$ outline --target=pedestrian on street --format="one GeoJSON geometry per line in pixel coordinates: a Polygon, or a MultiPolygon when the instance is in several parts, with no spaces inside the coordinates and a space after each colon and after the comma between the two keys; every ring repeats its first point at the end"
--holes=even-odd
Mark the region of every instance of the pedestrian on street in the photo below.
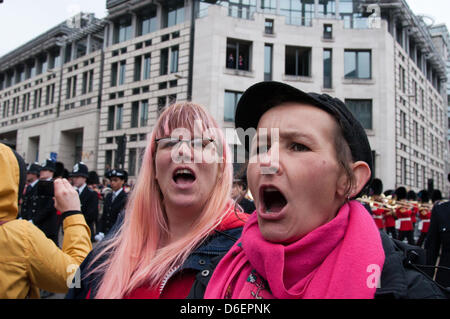
{"type": "Polygon", "coordinates": [[[20,210],[20,218],[30,221],[36,212],[38,203],[37,188],[36,186],[39,181],[39,174],[41,167],[38,162],[32,163],[27,166],[26,182],[25,191],[23,196],[21,205],[20,210]]]}
{"type": "Polygon", "coordinates": [[[111,183],[112,192],[108,193],[105,198],[103,205],[103,212],[99,222],[99,226],[98,233],[95,237],[96,241],[100,241],[104,239],[105,235],[107,235],[113,226],[116,222],[119,216],[119,214],[123,214],[127,200],[127,194],[123,188],[125,183],[127,182],[128,176],[127,172],[121,169],[114,169],[107,173],[107,178],[110,179],[111,183]]]}
{"type": "Polygon", "coordinates": [[[202,298],[213,267],[239,237],[247,215],[235,210],[230,195],[232,183],[232,169],[229,149],[223,134],[213,117],[197,104],[187,102],[172,104],[161,114],[149,138],[137,180],[131,192],[122,223],[116,233],[100,242],[81,267],[81,288],[72,288],[66,298],[202,298]]]}
{"type": "Polygon", "coordinates": [[[63,249],[59,249],[53,241],[49,240],[41,230],[26,220],[16,219],[18,212],[18,202],[24,188],[26,167],[22,157],[3,144],[0,144],[0,169],[2,173],[2,179],[0,186],[0,298],[12,299],[17,298],[39,298],[39,288],[56,293],[65,293],[68,289],[69,278],[92,248],[89,236],[89,229],[80,211],[80,203],[77,195],[67,180],[55,179],[55,204],[58,210],[63,211],[63,226],[64,230],[63,249]]]}
{"type": "Polygon", "coordinates": [[[87,166],[82,162],[77,162],[74,166],[70,175],[72,179],[72,183],[79,195],[80,200],[81,204],[81,210],[90,228],[91,233],[92,241],[94,241],[95,231],[95,227],[97,223],[98,215],[98,196],[96,192],[87,187],[87,180],[89,171],[87,166]]]}

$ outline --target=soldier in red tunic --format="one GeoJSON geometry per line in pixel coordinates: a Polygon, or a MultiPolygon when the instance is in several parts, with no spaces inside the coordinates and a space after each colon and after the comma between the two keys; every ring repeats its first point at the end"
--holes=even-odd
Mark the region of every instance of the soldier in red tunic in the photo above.
{"type": "Polygon", "coordinates": [[[416,244],[417,246],[422,247],[423,244],[429,229],[431,217],[431,209],[427,205],[429,201],[429,196],[427,191],[422,189],[421,193],[419,211],[419,217],[420,221],[419,228],[421,232],[420,236],[416,244]]]}
{"type": "Polygon", "coordinates": [[[372,200],[374,201],[371,205],[372,215],[377,226],[379,230],[385,230],[384,214],[388,210],[378,203],[383,201],[381,195],[383,187],[382,182],[380,179],[376,178],[372,181],[371,185],[372,195],[372,200]]]}
{"type": "Polygon", "coordinates": [[[399,233],[398,240],[402,241],[406,238],[409,244],[413,245],[415,244],[413,236],[413,226],[411,217],[412,215],[412,211],[411,206],[407,203],[406,198],[407,193],[405,187],[400,187],[395,190],[395,195],[397,202],[397,206],[395,211],[398,219],[397,222],[399,222],[399,233]]]}

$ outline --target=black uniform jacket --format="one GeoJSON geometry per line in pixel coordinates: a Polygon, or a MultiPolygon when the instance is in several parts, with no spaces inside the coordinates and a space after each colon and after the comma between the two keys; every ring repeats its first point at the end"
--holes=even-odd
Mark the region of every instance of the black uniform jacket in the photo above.
{"type": "Polygon", "coordinates": [[[37,182],[33,187],[30,185],[27,186],[25,193],[22,198],[22,201],[20,215],[23,219],[29,220],[32,219],[37,210],[38,201],[37,190],[37,182]]]}
{"type": "Polygon", "coordinates": [[[57,242],[57,218],[56,209],[54,206],[54,202],[52,197],[48,196],[39,195],[38,191],[40,180],[31,188],[27,189],[23,201],[21,211],[21,216],[23,219],[32,220],[35,225],[44,232],[47,237],[57,242]]]}
{"type": "Polygon", "coordinates": [[[111,229],[116,222],[117,218],[119,214],[125,207],[127,199],[127,194],[123,189],[112,202],[113,192],[107,194],[105,198],[103,208],[103,212],[100,220],[98,232],[102,232],[106,235],[111,229]]]}
{"type": "Polygon", "coordinates": [[[85,218],[87,223],[89,224],[97,221],[98,215],[98,196],[96,192],[90,189],[86,186],[85,187],[79,196],[80,198],[81,206],[81,210],[85,218]]]}
{"type": "MultiPolygon", "coordinates": [[[[425,247],[427,254],[427,265],[434,265],[436,264],[440,249],[442,247],[441,255],[438,266],[446,267],[450,267],[450,202],[444,202],[437,204],[432,209],[430,225],[425,242],[425,247]]],[[[441,268],[437,270],[436,281],[445,286],[450,288],[450,269],[441,268]]],[[[431,275],[435,273],[433,268],[433,272],[431,275]]]]}

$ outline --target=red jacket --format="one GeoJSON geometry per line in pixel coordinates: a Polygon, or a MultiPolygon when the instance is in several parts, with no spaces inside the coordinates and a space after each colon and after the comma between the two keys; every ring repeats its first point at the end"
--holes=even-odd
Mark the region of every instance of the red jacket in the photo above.
{"type": "Polygon", "coordinates": [[[422,226],[421,233],[427,233],[429,229],[431,216],[431,212],[430,210],[425,208],[421,208],[419,211],[419,217],[422,223],[422,226]]]}
{"type": "Polygon", "coordinates": [[[372,209],[373,216],[376,226],[377,224],[378,229],[384,229],[385,225],[384,220],[384,214],[386,210],[378,205],[379,204],[374,203],[374,209],[372,209]]]}
{"type": "Polygon", "coordinates": [[[399,231],[409,231],[413,230],[413,226],[411,218],[412,212],[412,211],[406,208],[402,207],[397,207],[396,212],[397,217],[401,222],[399,231]]]}

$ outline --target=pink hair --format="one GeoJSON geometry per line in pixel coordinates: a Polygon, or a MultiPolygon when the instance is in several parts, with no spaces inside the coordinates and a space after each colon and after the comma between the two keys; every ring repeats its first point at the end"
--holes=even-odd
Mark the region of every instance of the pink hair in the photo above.
{"type": "Polygon", "coordinates": [[[106,260],[91,270],[87,275],[97,272],[104,274],[95,297],[100,298],[122,298],[140,286],[147,285],[153,289],[158,287],[171,268],[181,266],[190,254],[220,223],[227,212],[226,208],[230,201],[230,196],[232,181],[232,167],[229,158],[230,152],[222,132],[213,118],[200,106],[190,102],[173,104],[163,112],[157,122],[150,136],[136,184],[130,195],[126,210],[123,224],[115,236],[109,240],[101,243],[100,251],[90,264],[89,268],[104,255],[106,260]],[[215,138],[222,149],[223,161],[219,164],[219,171],[215,186],[211,191],[209,198],[193,227],[185,237],[164,247],[159,247],[161,239],[166,238],[169,231],[167,221],[162,203],[162,196],[155,178],[154,158],[156,149],[155,138],[169,136],[174,129],[183,127],[194,131],[194,120],[202,120],[203,129],[215,129],[215,138]]]}

